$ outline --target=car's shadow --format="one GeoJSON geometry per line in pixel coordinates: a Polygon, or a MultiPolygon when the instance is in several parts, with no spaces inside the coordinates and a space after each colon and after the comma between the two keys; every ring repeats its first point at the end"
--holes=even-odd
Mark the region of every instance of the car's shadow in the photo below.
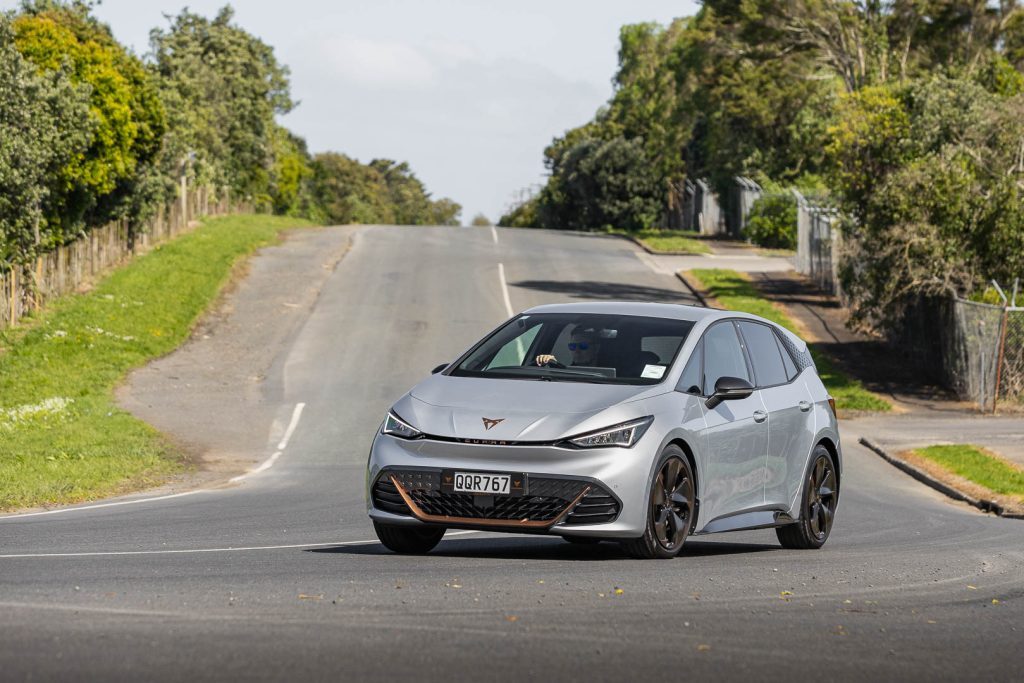
{"type": "MultiPolygon", "coordinates": [[[[456,558],[583,561],[610,561],[631,559],[617,543],[605,542],[593,545],[577,545],[568,543],[560,539],[544,538],[515,537],[511,538],[454,538],[444,541],[430,552],[429,556],[456,558]]],[[[782,548],[773,544],[688,540],[679,558],[692,557],[719,556],[776,551],[782,548]]],[[[303,552],[324,554],[365,555],[394,555],[381,544],[369,544],[353,546],[338,546],[308,549],[303,552]]]]}
{"type": "Polygon", "coordinates": [[[563,295],[572,298],[580,299],[653,301],[678,303],[688,301],[689,297],[681,290],[675,290],[656,287],[610,282],[588,281],[526,280],[508,283],[510,286],[563,295]]]}

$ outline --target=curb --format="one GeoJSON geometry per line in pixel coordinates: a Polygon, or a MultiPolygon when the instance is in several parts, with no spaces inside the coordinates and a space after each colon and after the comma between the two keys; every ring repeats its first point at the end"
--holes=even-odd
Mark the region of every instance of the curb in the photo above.
{"type": "Polygon", "coordinates": [[[981,510],[1002,517],[1018,519],[1024,519],[1024,515],[1015,513],[1009,513],[1000,505],[994,501],[983,499],[977,499],[964,493],[953,487],[938,480],[929,474],[900,459],[893,456],[866,438],[861,437],[858,442],[871,450],[895,467],[920,482],[955,500],[964,502],[981,510]]]}
{"type": "Polygon", "coordinates": [[[677,271],[675,274],[677,278],[681,281],[690,292],[700,303],[700,304],[706,308],[710,308],[705,297],[693,283],[685,276],[684,271],[677,271]]]}
{"type": "Polygon", "coordinates": [[[653,255],[668,256],[706,256],[706,254],[695,253],[690,251],[657,251],[653,250],[638,238],[631,235],[626,235],[619,233],[612,233],[631,242],[649,254],[653,255]]]}

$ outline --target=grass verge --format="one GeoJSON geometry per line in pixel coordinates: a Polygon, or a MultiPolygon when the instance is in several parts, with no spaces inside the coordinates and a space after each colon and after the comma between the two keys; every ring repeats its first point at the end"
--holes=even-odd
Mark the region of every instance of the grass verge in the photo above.
{"type": "Polygon", "coordinates": [[[1024,470],[973,445],[958,444],[956,445],[939,445],[913,450],[914,454],[938,465],[945,470],[987,490],[997,494],[1014,498],[1020,503],[1024,503],[1024,470]]]}
{"type": "Polygon", "coordinates": [[[22,328],[0,332],[0,510],[78,502],[154,485],[185,466],[168,442],[152,428],[115,406],[113,390],[130,370],[177,348],[186,338],[195,322],[227,283],[237,260],[272,242],[283,229],[311,223],[284,217],[246,215],[209,219],[195,231],[163,245],[108,275],[89,294],[61,297],[22,328]]]}
{"type": "MultiPolygon", "coordinates": [[[[796,325],[777,305],[762,296],[744,275],[735,271],[723,269],[696,269],[687,273],[700,283],[705,291],[727,309],[746,312],[763,317],[797,333],[796,325]]],[[[828,357],[809,344],[819,375],[832,396],[836,399],[837,408],[847,411],[866,411],[887,412],[893,408],[888,401],[864,388],[860,382],[841,371],[828,357]]]]}
{"type": "Polygon", "coordinates": [[[698,233],[683,233],[676,231],[665,231],[649,229],[636,232],[620,233],[636,239],[653,252],[667,254],[711,254],[711,249],[702,241],[694,238],[698,233]]]}

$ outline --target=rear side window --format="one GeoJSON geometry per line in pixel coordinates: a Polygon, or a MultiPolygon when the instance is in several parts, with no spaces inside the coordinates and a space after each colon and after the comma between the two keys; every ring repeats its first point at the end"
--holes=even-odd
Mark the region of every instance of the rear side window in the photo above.
{"type": "Polygon", "coordinates": [[[766,325],[744,321],[738,323],[747,346],[754,369],[758,386],[764,387],[780,385],[789,382],[781,351],[776,340],[774,332],[766,325]]]}
{"type": "Polygon", "coordinates": [[[798,350],[796,346],[787,334],[780,333],[779,336],[782,342],[783,349],[787,351],[796,365],[798,374],[808,367],[816,367],[808,348],[802,351],[798,350]]]}
{"type": "Polygon", "coordinates": [[[776,342],[779,343],[781,353],[788,380],[792,381],[799,373],[799,372],[790,354],[780,340],[776,333],[776,342]]]}
{"type": "Polygon", "coordinates": [[[727,376],[751,381],[740,343],[734,325],[730,322],[716,324],[709,329],[704,338],[704,395],[713,395],[715,385],[719,378],[727,376]]]}

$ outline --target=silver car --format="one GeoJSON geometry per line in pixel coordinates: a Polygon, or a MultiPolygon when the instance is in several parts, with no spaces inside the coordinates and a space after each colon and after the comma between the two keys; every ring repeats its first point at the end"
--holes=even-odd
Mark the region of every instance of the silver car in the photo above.
{"type": "Polygon", "coordinates": [[[602,302],[547,305],[533,308],[504,323],[452,364],[440,367],[391,407],[372,444],[367,471],[367,508],[381,543],[399,553],[427,553],[449,528],[559,535],[576,544],[615,539],[633,556],[647,558],[676,557],[688,535],[772,527],[786,548],[819,548],[825,543],[835,518],[842,470],[842,456],[834,404],[821,381],[805,343],[788,331],[758,316],[682,305],[602,302]]]}

